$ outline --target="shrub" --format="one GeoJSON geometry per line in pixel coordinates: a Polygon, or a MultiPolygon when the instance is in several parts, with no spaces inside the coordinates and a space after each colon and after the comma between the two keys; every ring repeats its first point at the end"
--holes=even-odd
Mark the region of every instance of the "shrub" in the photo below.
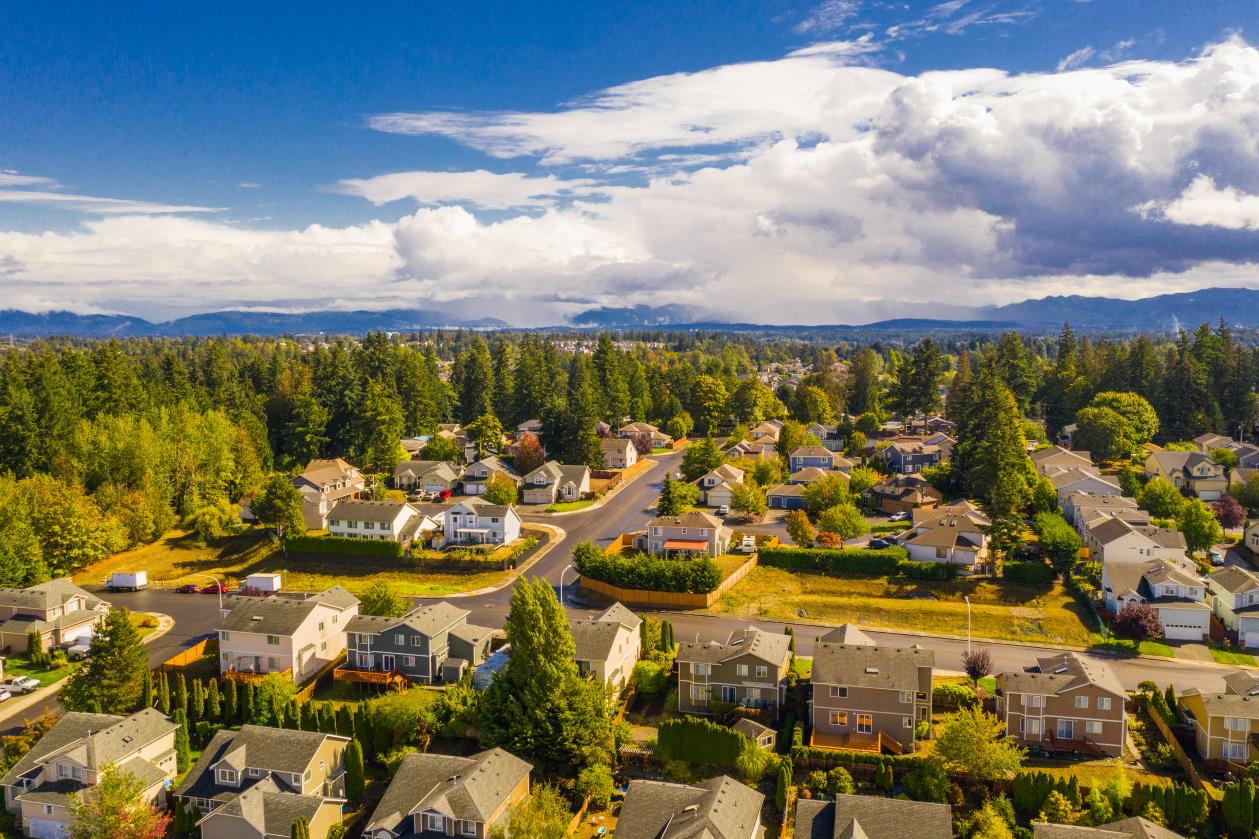
{"type": "Polygon", "coordinates": [[[705,594],[713,591],[721,582],[721,571],[711,558],[679,559],[639,554],[628,556],[609,556],[596,549],[592,551],[573,550],[574,563],[579,575],[620,587],[655,591],[705,594]]]}
{"type": "Polygon", "coordinates": [[[1139,642],[1147,639],[1163,637],[1164,632],[1158,612],[1148,604],[1138,603],[1125,606],[1114,621],[1114,631],[1121,636],[1132,639],[1139,642]]]}
{"type": "Polygon", "coordinates": [[[897,573],[899,562],[908,558],[904,548],[894,547],[882,550],[858,549],[813,549],[781,546],[773,548],[764,548],[759,553],[758,564],[798,571],[818,571],[839,576],[890,576],[897,573]]]}
{"type": "Polygon", "coordinates": [[[897,563],[897,572],[901,575],[910,579],[930,581],[949,581],[955,579],[958,573],[958,566],[948,563],[938,562],[920,562],[909,560],[903,560],[897,563]]]}
{"type": "Polygon", "coordinates": [[[697,763],[736,767],[737,761],[746,744],[752,744],[748,738],[735,731],[705,719],[684,717],[665,720],[659,727],[657,736],[658,750],[666,760],[673,759],[697,763]]]}
{"type": "Polygon", "coordinates": [[[1051,583],[1057,574],[1052,566],[1039,561],[1029,561],[1027,562],[1008,562],[1003,565],[1002,574],[1003,579],[1012,582],[1035,584],[1044,584],[1051,583]]]}
{"type": "Polygon", "coordinates": [[[289,536],[286,543],[288,550],[305,553],[341,555],[374,556],[393,558],[401,558],[403,554],[403,547],[401,543],[383,540],[373,540],[331,536],[309,536],[289,536]]]}
{"type": "Polygon", "coordinates": [[[635,664],[631,677],[631,682],[639,695],[646,699],[651,699],[660,695],[664,690],[668,682],[668,673],[658,663],[644,660],[635,664]]]}
{"type": "Polygon", "coordinates": [[[933,703],[943,709],[955,709],[961,707],[970,707],[978,701],[976,693],[971,687],[961,684],[948,683],[939,685],[934,688],[932,694],[933,703]]]}
{"type": "Polygon", "coordinates": [[[598,810],[604,810],[610,805],[614,784],[611,770],[606,765],[596,765],[582,769],[578,775],[576,782],[576,790],[579,795],[589,799],[594,808],[598,810]]]}

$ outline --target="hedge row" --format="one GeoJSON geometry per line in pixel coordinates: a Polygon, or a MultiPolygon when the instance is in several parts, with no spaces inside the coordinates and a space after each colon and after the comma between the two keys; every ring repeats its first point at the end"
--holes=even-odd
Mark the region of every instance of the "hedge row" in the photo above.
{"type": "Polygon", "coordinates": [[[1008,562],[1003,565],[1002,578],[1013,582],[1039,584],[1051,583],[1055,579],[1056,573],[1052,566],[1038,561],[1030,561],[1026,562],[1008,562]]]}
{"type": "Polygon", "coordinates": [[[898,563],[907,559],[908,553],[901,547],[891,547],[883,550],[861,549],[818,549],[784,546],[770,548],[764,548],[759,551],[758,564],[796,571],[819,571],[838,576],[892,576],[898,572],[898,563]]]}
{"type": "Polygon", "coordinates": [[[639,554],[628,556],[617,555],[609,556],[599,552],[578,552],[574,551],[574,564],[578,573],[585,577],[619,587],[664,592],[706,594],[716,589],[721,582],[721,570],[711,558],[679,559],[639,554]]]}
{"type": "Polygon", "coordinates": [[[748,738],[732,729],[704,719],[686,717],[669,719],[660,724],[657,737],[658,749],[666,759],[678,759],[693,763],[735,767],[738,756],[748,742],[748,738]]]}
{"type": "Polygon", "coordinates": [[[921,765],[925,759],[921,756],[913,754],[891,755],[881,755],[870,752],[840,751],[803,746],[793,746],[790,752],[793,762],[797,764],[804,762],[827,765],[844,764],[862,764],[873,765],[883,763],[891,765],[911,768],[921,765]]]}
{"type": "Polygon", "coordinates": [[[934,581],[947,581],[955,579],[958,573],[958,566],[949,563],[921,562],[909,560],[901,560],[897,566],[897,573],[910,579],[934,581]]]}
{"type": "Polygon", "coordinates": [[[292,551],[323,554],[339,554],[399,558],[403,557],[403,547],[401,543],[385,540],[372,540],[333,536],[302,536],[289,537],[285,546],[292,551]]]}

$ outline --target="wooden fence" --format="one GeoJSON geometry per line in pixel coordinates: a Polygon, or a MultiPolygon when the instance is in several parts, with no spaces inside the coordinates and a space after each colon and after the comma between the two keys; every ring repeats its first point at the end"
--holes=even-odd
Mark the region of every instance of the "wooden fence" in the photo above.
{"type": "Polygon", "coordinates": [[[565,837],[570,837],[574,835],[582,823],[590,804],[590,798],[585,798],[577,812],[570,822],[565,832],[565,837]]]}
{"type": "Polygon", "coordinates": [[[213,654],[217,655],[218,649],[218,638],[206,638],[163,662],[158,666],[157,671],[163,673],[180,670],[208,655],[213,654]]]}
{"type": "Polygon", "coordinates": [[[296,693],[294,698],[299,702],[305,702],[311,698],[319,685],[326,680],[331,679],[334,670],[346,661],[346,655],[342,653],[324,666],[296,693]]]}
{"type": "Polygon", "coordinates": [[[581,577],[581,588],[627,604],[655,608],[708,609],[723,595],[732,588],[757,565],[757,555],[752,555],[714,590],[706,594],[678,592],[663,592],[647,590],[623,588],[599,581],[581,577]]]}
{"type": "MultiPolygon", "coordinates": [[[[1173,732],[1157,710],[1146,704],[1147,715],[1172,749],[1177,761],[1185,773],[1191,784],[1198,789],[1206,790],[1206,787],[1193,762],[1186,752],[1173,732]]],[[[1144,702],[1144,699],[1137,698],[1137,702],[1144,702]]]]}

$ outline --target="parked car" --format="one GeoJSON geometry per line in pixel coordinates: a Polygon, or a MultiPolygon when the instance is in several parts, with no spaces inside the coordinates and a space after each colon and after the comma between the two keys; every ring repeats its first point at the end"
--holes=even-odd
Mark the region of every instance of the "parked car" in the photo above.
{"type": "Polygon", "coordinates": [[[889,518],[889,522],[898,522],[907,521],[910,517],[910,513],[902,511],[892,514],[889,518]]]}
{"type": "Polygon", "coordinates": [[[871,549],[885,549],[893,546],[895,542],[886,538],[878,537],[870,540],[868,547],[871,549]]]}
{"type": "Polygon", "coordinates": [[[1224,555],[1220,550],[1213,548],[1209,552],[1210,564],[1213,566],[1224,566],[1224,555]]]}
{"type": "Polygon", "coordinates": [[[721,516],[725,516],[729,515],[730,509],[728,505],[722,505],[717,508],[717,515],[721,516]]]}
{"type": "Polygon", "coordinates": [[[69,660],[79,660],[85,657],[90,650],[90,643],[84,642],[80,642],[70,645],[66,650],[69,660]]]}
{"type": "Polygon", "coordinates": [[[428,500],[431,494],[424,490],[418,489],[412,491],[408,496],[408,500],[412,502],[422,502],[428,500]]]}
{"type": "Polygon", "coordinates": [[[12,695],[9,690],[0,688],[0,702],[10,699],[12,695]]]}
{"type": "Polygon", "coordinates": [[[39,681],[29,676],[17,676],[0,681],[0,690],[4,690],[8,692],[12,695],[17,694],[23,694],[37,690],[41,686],[39,681]]]}
{"type": "Polygon", "coordinates": [[[451,493],[451,489],[444,489],[435,494],[434,500],[439,502],[443,502],[450,498],[451,493]]]}
{"type": "Polygon", "coordinates": [[[200,585],[193,583],[190,583],[179,586],[176,590],[177,593],[198,593],[202,591],[202,589],[200,585]]]}
{"type": "Polygon", "coordinates": [[[200,593],[219,594],[229,593],[229,589],[224,585],[215,583],[217,584],[208,585],[200,588],[200,593]]]}

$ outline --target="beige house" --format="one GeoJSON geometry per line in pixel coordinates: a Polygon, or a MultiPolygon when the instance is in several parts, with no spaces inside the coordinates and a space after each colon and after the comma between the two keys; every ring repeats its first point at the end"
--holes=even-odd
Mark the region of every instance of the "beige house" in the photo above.
{"type": "Polygon", "coordinates": [[[325,839],[331,827],[340,822],[344,798],[344,753],[350,739],[336,735],[244,724],[239,731],[219,730],[211,739],[198,760],[175,791],[177,797],[203,814],[198,824],[202,839],[282,839],[291,835],[292,826],[300,815],[306,817],[312,839],[325,839]]]}
{"type": "Polygon", "coordinates": [[[1259,519],[1248,526],[1244,532],[1243,541],[1246,548],[1251,552],[1252,556],[1259,556],[1259,519]]]}
{"type": "Polygon", "coordinates": [[[765,796],[731,777],[723,775],[692,785],[637,779],[630,782],[622,805],[614,839],[649,839],[693,837],[697,839],[762,839],[764,832],[761,817],[765,796]]]}
{"type": "Polygon", "coordinates": [[[1140,509],[1135,499],[1123,495],[1078,491],[1074,491],[1067,494],[1061,502],[1064,516],[1083,537],[1088,528],[1107,518],[1118,517],[1134,524],[1149,524],[1149,513],[1140,509]]]}
{"type": "Polygon", "coordinates": [[[1149,478],[1159,477],[1167,479],[1177,487],[1186,489],[1204,501],[1216,501],[1227,491],[1228,485],[1224,467],[1216,463],[1209,455],[1198,452],[1191,452],[1159,450],[1148,454],[1145,463],[1145,473],[1149,478]]]}
{"type": "Polygon", "coordinates": [[[219,626],[220,672],[226,676],[237,673],[246,674],[285,673],[300,685],[344,653],[346,646],[345,627],[358,612],[359,600],[339,585],[302,600],[281,596],[233,598],[232,606],[221,619],[219,626]]]}
{"type": "Polygon", "coordinates": [[[0,646],[18,654],[26,652],[29,634],[38,631],[45,648],[88,640],[97,624],[103,620],[109,609],[109,604],[95,597],[73,583],[70,578],[59,578],[21,589],[8,588],[0,589],[0,646]]]}
{"type": "Polygon", "coordinates": [[[1259,678],[1243,670],[1225,677],[1226,690],[1221,693],[1207,693],[1193,686],[1180,694],[1178,701],[1182,719],[1192,727],[1198,752],[1206,760],[1249,766],[1259,755],[1259,750],[1254,743],[1254,733],[1259,731],[1259,678]]]}
{"type": "Polygon", "coordinates": [[[1153,560],[1146,563],[1104,563],[1102,573],[1102,597],[1106,608],[1116,614],[1134,604],[1147,603],[1158,613],[1166,639],[1201,641],[1209,636],[1211,608],[1205,601],[1206,583],[1196,575],[1196,568],[1187,559],[1174,563],[1163,560],[1153,560]]]}
{"type": "Polygon", "coordinates": [[[522,501],[526,504],[548,504],[580,500],[586,494],[590,492],[590,468],[584,465],[562,465],[555,461],[548,461],[526,475],[522,485],[522,501]]]}
{"type": "Polygon", "coordinates": [[[638,462],[639,456],[638,451],[632,439],[617,437],[603,437],[600,441],[603,458],[603,465],[605,469],[627,469],[633,466],[638,462]]]}
{"type": "Polygon", "coordinates": [[[744,707],[772,709],[776,712],[782,704],[791,657],[789,636],[750,627],[734,632],[726,642],[681,643],[677,656],[679,680],[678,695],[679,711],[685,713],[708,714],[712,702],[721,702],[744,707]]]}
{"type": "Polygon", "coordinates": [[[1083,541],[1089,552],[1090,558],[1108,565],[1119,563],[1147,563],[1154,558],[1173,562],[1185,559],[1187,546],[1183,534],[1177,530],[1149,525],[1137,525],[1119,517],[1111,516],[1096,523],[1085,532],[1083,541]]]}
{"type": "Polygon", "coordinates": [[[581,675],[591,675],[610,687],[620,691],[628,685],[635,664],[641,655],[640,618],[620,603],[615,603],[600,615],[587,619],[569,620],[576,649],[575,659],[581,675]]]}
{"type": "Polygon", "coordinates": [[[1233,566],[1221,569],[1207,576],[1207,598],[1212,607],[1213,612],[1225,628],[1235,633],[1240,647],[1253,648],[1259,646],[1259,574],[1247,568],[1233,566]]]}
{"type": "Polygon", "coordinates": [[[885,513],[911,512],[916,509],[923,508],[927,509],[934,508],[942,502],[944,496],[924,478],[915,474],[895,476],[875,486],[866,492],[866,496],[873,508],[885,513]]]}
{"type": "Polygon", "coordinates": [[[1052,473],[1046,477],[1054,487],[1060,504],[1064,503],[1067,497],[1072,493],[1085,492],[1101,495],[1122,495],[1122,490],[1116,481],[1100,475],[1093,469],[1067,468],[1052,473]]]}
{"type": "Polygon", "coordinates": [[[1072,651],[1055,656],[1038,659],[1036,666],[1024,672],[1008,672],[997,675],[997,715],[1005,723],[1008,735],[1028,747],[1038,747],[1052,751],[1079,752],[1116,756],[1121,754],[1126,735],[1125,691],[1109,667],[1104,663],[1083,658],[1072,651]]]}
{"type": "Polygon", "coordinates": [[[631,422],[623,425],[616,430],[616,436],[623,438],[633,438],[639,435],[647,435],[651,440],[653,448],[658,448],[670,446],[674,440],[655,426],[645,422],[631,422]]]}
{"type": "Polygon", "coordinates": [[[440,492],[446,490],[452,490],[459,479],[460,475],[451,464],[445,461],[417,460],[407,460],[399,463],[394,472],[394,488],[406,490],[420,489],[429,492],[440,492]]]}
{"type": "Polygon", "coordinates": [[[1055,445],[1036,450],[1028,454],[1038,475],[1047,476],[1064,469],[1092,470],[1096,475],[1099,471],[1093,464],[1089,451],[1074,451],[1055,445]]]}
{"type": "Polygon", "coordinates": [[[727,463],[720,466],[699,478],[696,484],[699,488],[705,504],[710,507],[718,507],[731,504],[735,485],[742,484],[745,476],[744,470],[727,463]]]}
{"type": "Polygon", "coordinates": [[[515,469],[505,463],[496,456],[491,455],[476,461],[470,465],[464,473],[462,481],[464,493],[468,495],[481,495],[485,493],[488,480],[493,475],[500,475],[506,477],[518,486],[521,482],[521,477],[515,469]]]}
{"type": "Polygon", "coordinates": [[[1103,824],[1097,827],[1041,822],[1032,822],[1032,839],[1183,839],[1182,835],[1152,822],[1142,817],[1137,816],[1103,824]]]}
{"type": "Polygon", "coordinates": [[[405,757],[362,832],[363,839],[394,839],[401,836],[486,838],[493,829],[505,826],[510,808],[528,797],[531,765],[499,747],[467,757],[416,752],[405,757]]]}
{"type": "Polygon", "coordinates": [[[874,645],[865,635],[846,626],[820,637],[814,648],[812,687],[812,745],[823,748],[867,750],[877,752],[909,753],[916,750],[915,729],[917,722],[930,720],[934,652],[914,646],[902,648],[874,645]]]}
{"type": "Polygon", "coordinates": [[[303,515],[306,528],[312,530],[326,529],[328,516],[334,506],[342,499],[358,497],[366,491],[366,482],[359,470],[341,458],[311,460],[300,475],[293,477],[290,482],[303,494],[303,515]]]}
{"type": "Polygon", "coordinates": [[[329,514],[328,523],[329,536],[391,541],[406,543],[412,541],[425,530],[431,532],[437,528],[436,522],[403,501],[387,500],[347,499],[338,502],[329,514]]]}
{"type": "Polygon", "coordinates": [[[162,808],[166,803],[166,786],[177,774],[175,740],[177,726],[156,710],[148,708],[126,717],[113,715],[67,712],[0,780],[4,793],[6,809],[15,816],[24,836],[40,839],[60,839],[70,822],[69,796],[93,788],[99,781],[102,768],[111,765],[139,780],[142,785],[142,798],[162,808]]]}
{"type": "Polygon", "coordinates": [[[715,557],[727,552],[732,531],[713,515],[698,510],[692,510],[677,516],[656,517],[649,521],[645,535],[636,541],[636,547],[653,554],[686,553],[703,553],[715,557]]]}
{"type": "Polygon", "coordinates": [[[782,420],[765,420],[755,426],[749,430],[749,436],[753,441],[762,440],[770,440],[777,441],[785,424],[782,420]]]}
{"type": "Polygon", "coordinates": [[[917,508],[912,510],[912,526],[897,539],[905,547],[912,561],[945,563],[957,565],[961,573],[971,573],[988,559],[990,538],[987,531],[992,522],[972,505],[965,501],[958,504],[934,508],[917,508]]]}

